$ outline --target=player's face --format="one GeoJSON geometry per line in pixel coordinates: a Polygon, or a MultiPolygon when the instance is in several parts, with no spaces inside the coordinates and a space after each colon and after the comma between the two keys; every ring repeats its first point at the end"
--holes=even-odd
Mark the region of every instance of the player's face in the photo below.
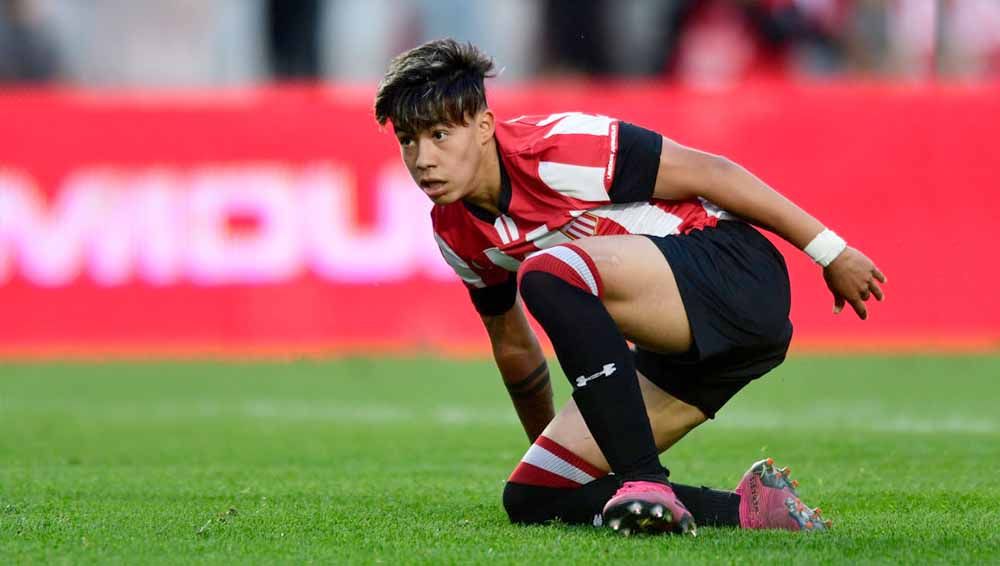
{"type": "Polygon", "coordinates": [[[403,160],[411,176],[424,193],[436,204],[448,204],[462,199],[475,189],[484,147],[482,130],[478,117],[472,117],[467,124],[438,124],[425,131],[413,132],[395,131],[399,141],[403,160]]]}

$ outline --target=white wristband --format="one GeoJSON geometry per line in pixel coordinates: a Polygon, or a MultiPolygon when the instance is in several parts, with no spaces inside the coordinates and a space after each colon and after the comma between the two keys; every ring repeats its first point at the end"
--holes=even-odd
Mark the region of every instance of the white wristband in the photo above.
{"type": "Polygon", "coordinates": [[[846,242],[834,232],[828,229],[824,229],[804,248],[804,252],[812,258],[817,263],[824,267],[826,267],[837,258],[840,254],[847,246],[846,242]]]}

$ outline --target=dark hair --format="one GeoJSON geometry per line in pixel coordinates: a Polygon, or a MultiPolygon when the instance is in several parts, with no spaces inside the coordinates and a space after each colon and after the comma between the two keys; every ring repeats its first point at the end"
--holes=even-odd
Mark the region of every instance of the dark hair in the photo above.
{"type": "Polygon", "coordinates": [[[396,130],[410,132],[422,131],[436,124],[467,124],[467,116],[474,115],[487,107],[484,79],[495,76],[493,60],[471,43],[461,43],[449,38],[431,41],[394,57],[378,87],[374,107],[376,121],[383,126],[390,120],[396,130]]]}

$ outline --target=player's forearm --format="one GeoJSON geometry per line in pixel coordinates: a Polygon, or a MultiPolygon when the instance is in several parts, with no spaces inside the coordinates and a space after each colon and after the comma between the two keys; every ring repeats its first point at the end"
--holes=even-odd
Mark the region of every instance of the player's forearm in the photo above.
{"type": "Polygon", "coordinates": [[[534,442],[554,417],[553,396],[547,364],[539,351],[537,357],[531,354],[520,357],[495,358],[504,382],[520,421],[530,441],[534,442]]]}
{"type": "Polygon", "coordinates": [[[824,228],[820,222],[742,167],[726,158],[686,147],[664,137],[658,173],[654,189],[654,197],[672,200],[684,200],[696,197],[704,198],[728,211],[776,233],[800,249],[804,249],[824,228]]]}
{"type": "Polygon", "coordinates": [[[482,318],[490,337],[495,361],[526,434],[532,442],[538,437],[554,416],[554,407],[548,367],[540,347],[518,303],[511,311],[504,315],[482,318]]]}
{"type": "Polygon", "coordinates": [[[777,234],[800,249],[804,249],[824,228],[821,222],[769,186],[740,165],[723,158],[715,158],[719,160],[714,166],[713,182],[706,183],[699,195],[726,210],[777,234]]]}

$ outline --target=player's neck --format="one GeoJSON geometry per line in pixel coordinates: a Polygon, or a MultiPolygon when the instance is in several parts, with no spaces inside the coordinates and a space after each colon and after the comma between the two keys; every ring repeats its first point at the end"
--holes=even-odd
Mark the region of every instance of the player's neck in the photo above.
{"type": "Polygon", "coordinates": [[[476,176],[475,187],[463,200],[484,210],[494,215],[500,215],[499,204],[502,183],[500,166],[495,137],[487,145],[476,176]]]}

